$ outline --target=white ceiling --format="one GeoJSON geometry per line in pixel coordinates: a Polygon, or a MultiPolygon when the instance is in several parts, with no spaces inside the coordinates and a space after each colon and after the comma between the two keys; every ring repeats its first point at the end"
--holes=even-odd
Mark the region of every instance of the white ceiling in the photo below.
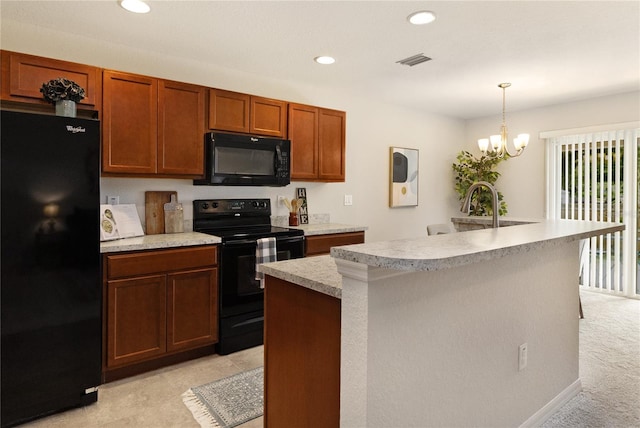
{"type": "Polygon", "coordinates": [[[640,89],[640,1],[240,1],[148,1],[152,9],[147,15],[137,15],[124,11],[116,1],[0,1],[1,19],[37,25],[178,57],[191,58],[225,67],[282,79],[352,91],[363,91],[385,101],[465,119],[499,114],[503,105],[499,82],[512,82],[512,87],[507,90],[507,110],[513,111],[640,89]],[[436,12],[437,20],[430,25],[412,26],[405,19],[412,11],[427,9],[436,12]],[[412,67],[401,65],[395,62],[421,52],[433,60],[412,67]],[[333,66],[321,66],[312,61],[317,55],[331,55],[337,59],[333,66]]]}

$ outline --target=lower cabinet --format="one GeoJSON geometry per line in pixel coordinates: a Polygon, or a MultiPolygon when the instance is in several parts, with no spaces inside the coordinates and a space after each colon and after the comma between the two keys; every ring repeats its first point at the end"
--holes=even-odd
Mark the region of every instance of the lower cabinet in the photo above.
{"type": "Polygon", "coordinates": [[[206,347],[208,353],[213,352],[213,345],[218,341],[218,286],[217,249],[215,246],[123,253],[103,256],[104,300],[105,355],[103,369],[104,380],[111,380],[166,365],[180,360],[180,354],[206,347]]]}
{"type": "Polygon", "coordinates": [[[365,243],[365,231],[359,232],[352,232],[305,236],[305,257],[329,254],[331,247],[338,246],[365,243]]]}

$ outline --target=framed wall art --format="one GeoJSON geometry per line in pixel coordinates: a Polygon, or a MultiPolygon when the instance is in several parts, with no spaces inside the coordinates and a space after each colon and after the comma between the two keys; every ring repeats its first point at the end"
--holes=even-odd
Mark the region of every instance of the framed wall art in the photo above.
{"type": "Polygon", "coordinates": [[[389,187],[389,207],[395,207],[418,206],[418,199],[419,153],[417,149],[394,147],[390,147],[390,164],[389,187]]]}

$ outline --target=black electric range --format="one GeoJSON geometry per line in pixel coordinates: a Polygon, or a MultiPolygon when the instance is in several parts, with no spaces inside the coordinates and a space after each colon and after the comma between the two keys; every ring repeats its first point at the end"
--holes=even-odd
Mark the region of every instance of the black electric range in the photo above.
{"type": "Polygon", "coordinates": [[[271,204],[269,199],[208,199],[193,201],[193,231],[219,236],[222,240],[219,264],[219,341],[217,345],[217,352],[222,355],[263,344],[264,291],[260,286],[260,281],[256,279],[255,259],[257,239],[273,236],[276,240],[277,260],[283,260],[304,257],[304,234],[302,230],[271,226],[271,204]]]}

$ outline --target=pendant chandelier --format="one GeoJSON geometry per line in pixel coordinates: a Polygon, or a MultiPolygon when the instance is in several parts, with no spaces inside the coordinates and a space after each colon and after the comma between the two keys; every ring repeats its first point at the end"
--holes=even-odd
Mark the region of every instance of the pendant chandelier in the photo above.
{"type": "Polygon", "coordinates": [[[507,146],[508,138],[507,128],[505,119],[506,111],[505,93],[507,88],[511,86],[511,83],[501,83],[497,86],[503,89],[503,96],[502,123],[499,135],[492,135],[488,138],[478,139],[478,146],[483,155],[488,155],[494,157],[515,157],[522,154],[529,141],[529,134],[519,134],[513,141],[516,152],[514,154],[510,153],[507,146]]]}

